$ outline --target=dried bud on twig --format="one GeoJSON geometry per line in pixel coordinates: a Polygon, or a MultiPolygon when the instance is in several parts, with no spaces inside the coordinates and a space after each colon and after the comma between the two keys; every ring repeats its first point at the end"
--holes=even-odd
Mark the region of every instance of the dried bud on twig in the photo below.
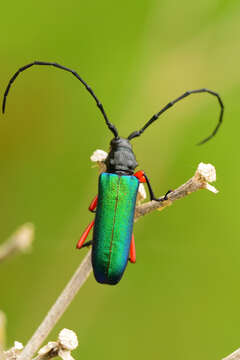
{"type": "Polygon", "coordinates": [[[43,346],[38,352],[38,356],[33,360],[41,360],[50,359],[58,356],[64,360],[74,360],[74,359],[71,355],[71,351],[77,348],[78,344],[78,340],[76,334],[71,330],[67,329],[63,329],[59,334],[57,342],[49,342],[47,345],[43,346]]]}
{"type": "Polygon", "coordinates": [[[15,341],[14,344],[14,346],[8,350],[4,352],[3,352],[5,360],[17,360],[23,348],[23,346],[21,342],[15,341]]]}
{"type": "Polygon", "coordinates": [[[71,330],[67,329],[63,329],[59,334],[58,340],[63,349],[69,350],[71,351],[77,348],[78,344],[78,340],[76,334],[71,330]]]}
{"type": "Polygon", "coordinates": [[[0,246],[0,262],[4,260],[9,257],[9,256],[18,252],[27,252],[31,247],[32,243],[34,239],[34,225],[30,223],[26,223],[19,228],[7,241],[0,246]]]}
{"type": "Polygon", "coordinates": [[[201,182],[202,182],[202,188],[205,188],[210,191],[214,193],[218,193],[218,190],[207,182],[215,182],[216,180],[216,171],[214,166],[210,164],[208,164],[200,163],[198,166],[196,173],[195,172],[196,181],[201,182]]]}
{"type": "Polygon", "coordinates": [[[105,151],[98,149],[97,150],[96,149],[92,155],[91,154],[90,160],[93,162],[97,163],[97,164],[99,168],[99,172],[101,173],[105,171],[106,171],[105,159],[106,159],[108,155],[105,151]]]}

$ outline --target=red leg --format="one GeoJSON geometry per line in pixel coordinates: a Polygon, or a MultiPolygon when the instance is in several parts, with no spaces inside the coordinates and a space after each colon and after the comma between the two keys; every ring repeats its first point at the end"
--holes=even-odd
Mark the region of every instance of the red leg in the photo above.
{"type": "MultiPolygon", "coordinates": [[[[94,219],[87,227],[81,236],[78,242],[76,247],[79,249],[83,246],[84,243],[87,238],[88,235],[94,224],[94,219]]],[[[98,196],[96,196],[91,203],[89,207],[89,211],[94,212],[95,209],[97,205],[98,196]]]]}
{"type": "Polygon", "coordinates": [[[136,261],[136,252],[135,243],[134,236],[132,233],[132,236],[130,248],[130,261],[131,263],[135,263],[136,261]]]}
{"type": "Polygon", "coordinates": [[[83,245],[90,231],[94,224],[94,219],[87,227],[81,236],[78,242],[76,247],[78,248],[76,249],[80,249],[83,245]]]}
{"type": "Polygon", "coordinates": [[[88,209],[90,210],[88,211],[94,212],[95,208],[96,209],[98,198],[98,196],[96,196],[91,203],[88,209]]]}

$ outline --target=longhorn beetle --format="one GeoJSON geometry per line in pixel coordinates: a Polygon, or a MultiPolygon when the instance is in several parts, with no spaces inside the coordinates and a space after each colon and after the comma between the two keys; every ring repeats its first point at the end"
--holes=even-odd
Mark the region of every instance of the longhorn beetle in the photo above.
{"type": "Polygon", "coordinates": [[[150,119],[140,130],[132,132],[126,139],[119,136],[117,129],[109,120],[103,107],[93,91],[83,79],[74,71],[64,66],[54,63],[48,62],[36,61],[20,68],[11,78],[5,91],[2,106],[3,114],[5,110],[6,101],[10,88],[12,84],[20,73],[35,65],[40,65],[52,66],[69,72],[81,82],[94,99],[99,109],[103,116],[108,129],[113,133],[114,137],[110,143],[110,151],[105,161],[106,167],[106,171],[99,176],[98,194],[89,206],[89,210],[96,213],[95,219],[89,224],[78,242],[77,247],[79,249],[85,246],[92,245],[92,262],[95,279],[100,283],[116,284],[120,281],[129,259],[133,264],[136,260],[136,256],[133,229],[134,214],[139,183],[146,182],[150,195],[150,199],[160,202],[166,200],[169,192],[162,198],[157,198],[154,194],[148,178],[145,172],[141,171],[134,173],[137,163],[130,142],[133,138],[138,137],[154,122],[166,111],[176,103],[192,94],[201,93],[207,93],[215,96],[218,100],[221,109],[218,123],[211,135],[199,143],[199,145],[204,143],[211,139],[217,132],[222,122],[224,109],[223,103],[218,93],[205,88],[188,91],[166,105],[160,111],[153,115],[150,119]],[[93,227],[93,240],[85,243],[86,238],[93,227]]]}

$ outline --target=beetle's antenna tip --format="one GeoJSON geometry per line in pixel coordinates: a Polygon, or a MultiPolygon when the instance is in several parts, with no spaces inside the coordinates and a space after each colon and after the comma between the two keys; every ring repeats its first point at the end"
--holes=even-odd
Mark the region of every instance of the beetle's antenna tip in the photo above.
{"type": "Polygon", "coordinates": [[[197,146],[202,145],[209,141],[214,135],[211,135],[208,137],[196,144],[197,146]]]}

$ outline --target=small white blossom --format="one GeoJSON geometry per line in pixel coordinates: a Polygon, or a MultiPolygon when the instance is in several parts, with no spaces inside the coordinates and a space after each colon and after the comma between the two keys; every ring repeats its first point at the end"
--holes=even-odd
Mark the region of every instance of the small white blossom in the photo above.
{"type": "Polygon", "coordinates": [[[210,164],[199,163],[195,176],[202,182],[202,187],[216,194],[218,191],[217,189],[208,183],[208,182],[212,182],[216,181],[216,171],[214,166],[210,164]]]}
{"type": "Polygon", "coordinates": [[[23,351],[23,346],[21,342],[15,341],[14,344],[14,346],[8,350],[3,352],[3,357],[2,355],[1,360],[3,359],[14,360],[18,359],[19,354],[21,354],[22,349],[23,351]]]}
{"type": "Polygon", "coordinates": [[[212,182],[216,181],[216,171],[214,166],[210,164],[199,163],[197,170],[199,174],[201,174],[208,182],[212,182]]]}
{"type": "Polygon", "coordinates": [[[137,198],[137,202],[140,202],[146,199],[147,196],[145,188],[143,184],[144,183],[140,183],[138,190],[137,198]]]}
{"type": "Polygon", "coordinates": [[[106,159],[108,155],[105,151],[98,149],[91,155],[91,157],[90,158],[92,162],[102,162],[106,159]]]}
{"type": "Polygon", "coordinates": [[[14,349],[17,351],[19,351],[23,349],[23,344],[17,341],[15,341],[14,344],[14,349]]]}
{"type": "Polygon", "coordinates": [[[106,171],[105,159],[106,159],[108,155],[105,151],[101,150],[97,149],[99,150],[94,151],[94,152],[90,158],[92,162],[93,162],[97,163],[98,169],[99,167],[99,172],[101,173],[106,171]]]}
{"type": "Polygon", "coordinates": [[[68,350],[73,350],[77,348],[78,344],[78,340],[76,334],[72,330],[66,329],[64,329],[59,333],[58,340],[62,348],[68,350]]]}

